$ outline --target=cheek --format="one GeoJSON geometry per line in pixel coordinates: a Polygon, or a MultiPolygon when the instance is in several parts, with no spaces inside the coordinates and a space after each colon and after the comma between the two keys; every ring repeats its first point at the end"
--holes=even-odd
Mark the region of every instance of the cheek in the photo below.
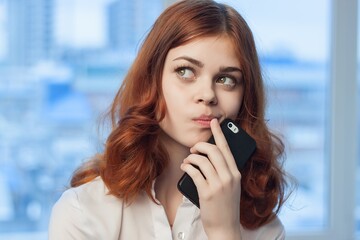
{"type": "Polygon", "coordinates": [[[188,100],[189,95],[188,92],[189,89],[184,88],[184,86],[180,85],[177,81],[174,76],[164,75],[162,83],[162,88],[164,100],[167,106],[168,110],[183,108],[186,104],[188,100]]]}
{"type": "Polygon", "coordinates": [[[242,101],[238,101],[237,104],[236,104],[229,106],[228,114],[230,118],[235,119],[237,116],[239,112],[241,105],[242,101]]]}
{"type": "Polygon", "coordinates": [[[241,92],[233,95],[227,95],[223,96],[222,101],[222,108],[225,112],[227,116],[228,117],[234,119],[237,117],[239,111],[242,104],[243,98],[242,90],[241,92]]]}
{"type": "Polygon", "coordinates": [[[168,109],[172,109],[172,108],[176,107],[177,102],[180,100],[178,95],[179,93],[180,92],[175,90],[173,86],[166,86],[166,84],[163,88],[163,94],[164,100],[168,109]]]}

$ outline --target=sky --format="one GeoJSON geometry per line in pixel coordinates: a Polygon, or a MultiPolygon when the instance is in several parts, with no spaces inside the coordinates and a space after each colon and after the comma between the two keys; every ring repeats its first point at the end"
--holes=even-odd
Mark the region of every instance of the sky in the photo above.
{"type": "Polygon", "coordinates": [[[329,44],[330,34],[330,10],[330,0],[305,0],[299,1],[277,0],[240,0],[222,0],[230,5],[236,7],[248,23],[254,34],[257,44],[259,50],[263,52],[270,53],[274,51],[291,51],[297,57],[303,59],[312,59],[323,60],[328,58],[330,48],[329,44]]]}
{"type": "Polygon", "coordinates": [[[107,40],[106,35],[107,35],[106,20],[106,7],[112,0],[56,0],[55,20],[55,37],[57,44],[61,45],[70,46],[77,48],[96,48],[104,46],[107,40]]]}
{"type": "MultiPolygon", "coordinates": [[[[302,59],[310,59],[323,60],[327,58],[329,53],[329,44],[330,0],[305,0],[299,1],[277,0],[244,0],[240,1],[236,0],[222,0],[230,5],[236,7],[246,20],[253,31],[259,51],[268,54],[292,54],[296,57],[302,59]]],[[[111,0],[57,0],[56,29],[56,38],[58,43],[75,47],[100,47],[106,43],[106,22],[105,8],[111,0]]]]}
{"type": "MultiPolygon", "coordinates": [[[[330,0],[305,0],[299,1],[277,0],[219,0],[236,8],[243,16],[253,31],[259,52],[267,54],[286,54],[290,53],[299,59],[326,60],[329,54],[330,24],[330,0]]],[[[100,48],[106,44],[107,40],[106,13],[106,5],[115,0],[55,0],[54,31],[56,43],[63,46],[68,46],[76,48],[100,48]]],[[[3,41],[6,34],[6,13],[4,10],[4,0],[0,0],[0,58],[5,55],[6,47],[6,41],[3,41]]]]}

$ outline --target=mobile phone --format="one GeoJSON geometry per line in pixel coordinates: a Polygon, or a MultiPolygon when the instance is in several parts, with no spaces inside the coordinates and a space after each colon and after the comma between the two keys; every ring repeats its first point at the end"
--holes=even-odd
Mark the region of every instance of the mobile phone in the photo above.
{"type": "MultiPolygon", "coordinates": [[[[225,119],[220,125],[220,126],[235,160],[237,166],[239,170],[242,170],[246,162],[251,156],[254,152],[256,148],[256,141],[241,128],[235,122],[230,119],[225,119]]],[[[178,182],[177,186],[180,192],[194,204],[200,209],[199,199],[197,189],[191,177],[185,172],[178,182]]],[[[208,142],[212,144],[216,144],[213,136],[211,136],[208,142]]]]}

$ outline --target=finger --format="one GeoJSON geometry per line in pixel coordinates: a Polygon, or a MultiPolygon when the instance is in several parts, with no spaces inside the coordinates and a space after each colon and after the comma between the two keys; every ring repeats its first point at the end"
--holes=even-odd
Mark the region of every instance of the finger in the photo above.
{"type": "Polygon", "coordinates": [[[222,153],[218,147],[216,145],[208,143],[203,142],[199,142],[194,145],[190,150],[191,153],[204,154],[208,159],[217,171],[224,169],[224,170],[229,169],[225,159],[222,153]]]}
{"type": "Polygon", "coordinates": [[[191,177],[193,181],[196,186],[198,192],[202,191],[200,190],[206,188],[208,184],[207,183],[204,177],[200,171],[199,169],[189,163],[185,162],[181,164],[180,168],[185,172],[191,177]]]}
{"type": "Polygon", "coordinates": [[[231,151],[228,143],[222,131],[219,123],[217,119],[213,119],[210,124],[212,133],[217,147],[219,148],[225,159],[226,163],[228,167],[232,173],[237,175],[239,171],[236,164],[234,157],[231,151]]]}
{"type": "Polygon", "coordinates": [[[206,174],[210,174],[207,177],[207,181],[210,185],[212,188],[216,188],[224,184],[233,182],[232,181],[232,180],[236,173],[232,173],[227,165],[225,160],[224,157],[220,151],[218,147],[212,144],[206,143],[202,142],[204,143],[199,143],[194,146],[190,151],[196,152],[199,151],[205,153],[206,153],[209,165],[213,166],[212,167],[212,171],[206,174]]]}
{"type": "Polygon", "coordinates": [[[217,181],[218,181],[219,177],[214,167],[211,163],[208,158],[202,155],[194,154],[190,154],[185,160],[184,158],[184,163],[189,163],[194,165],[198,167],[206,180],[209,183],[207,184],[212,184],[217,181]]]}

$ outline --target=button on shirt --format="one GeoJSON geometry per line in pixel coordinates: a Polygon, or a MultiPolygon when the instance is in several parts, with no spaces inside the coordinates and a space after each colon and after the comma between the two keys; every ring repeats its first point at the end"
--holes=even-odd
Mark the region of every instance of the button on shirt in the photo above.
{"type": "MultiPolygon", "coordinates": [[[[100,240],[104,239],[109,240],[140,240],[144,239],[149,240],[159,240],[176,239],[183,240],[187,239],[206,240],[207,238],[200,217],[200,211],[197,207],[184,197],[182,202],[177,211],[175,220],[173,226],[170,227],[164,208],[159,204],[154,203],[145,193],[140,194],[136,201],[129,205],[125,203],[121,200],[109,194],[107,189],[101,178],[98,177],[92,181],[75,188],[70,188],[64,192],[53,208],[49,226],[49,240],[64,240],[73,239],[100,240]]],[[[248,230],[241,227],[242,240],[258,240],[285,239],[284,228],[277,217],[273,221],[255,230],[248,230]]],[[[153,188],[153,195],[155,196],[153,188]]]]}

